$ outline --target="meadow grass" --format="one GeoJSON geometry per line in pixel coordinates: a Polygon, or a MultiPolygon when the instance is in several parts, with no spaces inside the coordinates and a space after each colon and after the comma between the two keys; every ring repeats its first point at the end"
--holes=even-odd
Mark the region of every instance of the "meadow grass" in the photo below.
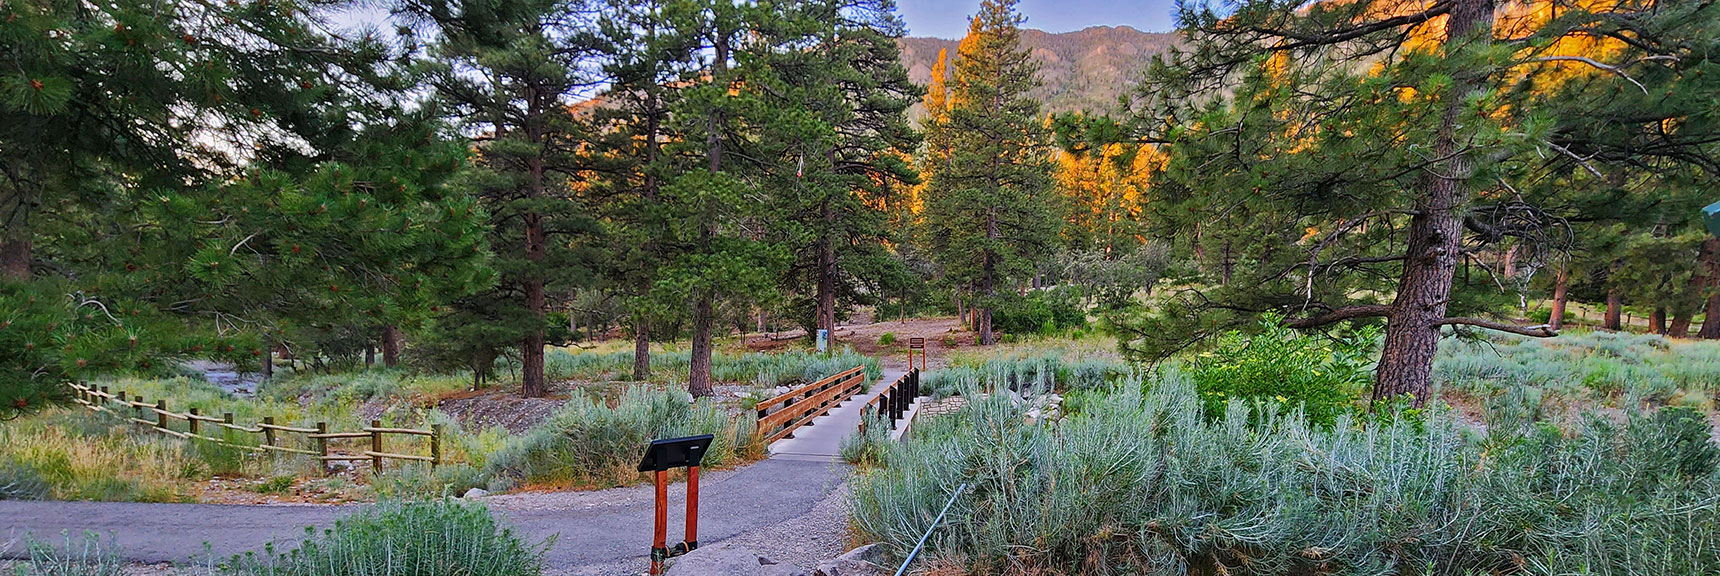
{"type": "Polygon", "coordinates": [[[1115,351],[1114,343],[1107,345],[1100,339],[1077,339],[1073,340],[1044,340],[1015,344],[1006,344],[978,350],[971,349],[950,353],[946,367],[927,371],[922,377],[922,386],[937,398],[959,395],[968,390],[1000,387],[1018,391],[1054,391],[1062,393],[1105,388],[1118,379],[1135,371],[1115,351]]]}
{"type": "Polygon", "coordinates": [[[1549,339],[1502,336],[1468,341],[1449,339],[1443,343],[1435,364],[1435,379],[1441,393],[1461,399],[1484,401],[1496,399],[1518,388],[1529,388],[1546,402],[1575,407],[1685,406],[1707,411],[1714,411],[1714,394],[1720,390],[1720,342],[1670,339],[1663,336],[1599,332],[1573,332],[1549,339]]]}
{"type": "Polygon", "coordinates": [[[188,481],[208,474],[209,464],[183,443],[149,435],[132,435],[110,418],[67,409],[53,409],[0,425],[0,499],[32,499],[170,502],[189,501],[188,481]]]}

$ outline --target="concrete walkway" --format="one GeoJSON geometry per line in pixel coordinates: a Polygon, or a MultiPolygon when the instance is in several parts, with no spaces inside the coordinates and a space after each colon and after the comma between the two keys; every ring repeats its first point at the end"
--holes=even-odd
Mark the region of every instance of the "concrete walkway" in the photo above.
{"type": "MultiPolygon", "coordinates": [[[[94,502],[34,502],[0,501],[0,555],[15,556],[26,552],[20,544],[6,548],[5,543],[31,533],[51,542],[59,542],[61,533],[97,532],[103,539],[117,542],[128,559],[149,563],[217,560],[249,551],[261,552],[265,544],[274,543],[277,550],[291,549],[305,536],[307,528],[327,528],[339,517],[361,510],[363,506],[320,506],[298,505],[260,506],[94,502]]],[[[795,437],[772,444],[769,459],[740,469],[707,473],[701,483],[700,542],[708,545],[805,516],[848,476],[847,466],[837,461],[842,440],[857,431],[863,406],[904,372],[892,369],[868,389],[797,431],[795,437]]],[[[533,543],[555,538],[544,557],[553,574],[592,575],[641,574],[647,566],[654,502],[650,485],[598,491],[507,494],[483,499],[494,511],[533,543]]],[[[671,486],[670,542],[680,541],[685,488],[671,486]]]]}

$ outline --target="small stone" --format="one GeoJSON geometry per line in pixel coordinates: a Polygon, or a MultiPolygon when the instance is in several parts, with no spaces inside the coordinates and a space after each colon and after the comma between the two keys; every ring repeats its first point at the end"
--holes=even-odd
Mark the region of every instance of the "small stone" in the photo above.
{"type": "Polygon", "coordinates": [[[480,498],[489,495],[488,491],[481,488],[471,488],[463,494],[463,498],[468,499],[480,498]]]}
{"type": "Polygon", "coordinates": [[[880,564],[884,562],[882,551],[877,544],[869,544],[849,551],[834,559],[821,563],[814,572],[814,576],[869,576],[888,573],[886,568],[880,564]]]}

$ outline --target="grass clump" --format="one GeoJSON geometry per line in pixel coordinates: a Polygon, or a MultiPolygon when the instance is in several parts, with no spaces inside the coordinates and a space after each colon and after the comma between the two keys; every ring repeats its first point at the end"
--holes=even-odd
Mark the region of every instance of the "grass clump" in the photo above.
{"type": "Polygon", "coordinates": [[[1720,498],[1714,445],[1700,416],[1687,410],[1634,415],[1621,424],[1598,418],[1570,431],[1534,422],[1500,423],[1483,435],[1439,408],[1415,421],[1386,417],[1364,422],[1340,414],[1330,428],[1311,425],[1298,414],[1233,400],[1215,421],[1185,377],[1172,373],[1151,386],[1122,386],[1055,425],[1026,423],[1023,410],[1000,394],[973,400],[961,412],[919,420],[906,442],[885,451],[880,464],[855,481],[850,508],[855,531],[899,557],[912,547],[959,484],[970,484],[931,539],[921,562],[973,574],[1050,573],[1179,575],[1258,574],[1671,574],[1720,564],[1720,498]]]}
{"type": "Polygon", "coordinates": [[[713,399],[692,400],[684,391],[662,389],[650,386],[635,386],[625,390],[613,406],[587,395],[576,395],[543,423],[508,444],[490,456],[486,472],[510,482],[553,487],[603,487],[630,484],[643,477],[635,470],[642,447],[654,439],[711,433],[716,437],[704,455],[704,466],[722,466],[763,451],[753,439],[753,419],[733,416],[713,399]]]}
{"type": "MultiPolygon", "coordinates": [[[[126,562],[120,557],[118,546],[102,541],[95,532],[87,532],[75,541],[70,534],[62,534],[63,544],[58,547],[38,539],[33,535],[25,535],[25,550],[22,560],[13,565],[12,573],[16,576],[120,576],[123,572],[126,562]]],[[[0,545],[0,554],[7,551],[0,545]]]]}
{"type": "Polygon", "coordinates": [[[839,454],[844,461],[852,465],[861,466],[872,466],[880,463],[892,440],[891,435],[892,421],[881,414],[866,414],[863,428],[848,436],[844,437],[839,446],[839,454]]]}
{"type": "Polygon", "coordinates": [[[543,573],[543,554],[550,542],[529,543],[501,524],[480,504],[445,499],[419,502],[385,502],[338,521],[335,526],[320,533],[308,528],[306,538],[292,551],[278,554],[271,545],[262,553],[233,557],[227,566],[229,573],[250,576],[534,576],[543,573]]]}

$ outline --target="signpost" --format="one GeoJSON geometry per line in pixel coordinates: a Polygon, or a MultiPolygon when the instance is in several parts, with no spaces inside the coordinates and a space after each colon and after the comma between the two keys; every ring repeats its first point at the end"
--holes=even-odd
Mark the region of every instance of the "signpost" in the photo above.
{"type": "Polygon", "coordinates": [[[1716,236],[1720,236],[1720,202],[1706,206],[1703,210],[1704,222],[1708,230],[1716,236]]]}
{"type": "Polygon", "coordinates": [[[703,457],[714,436],[710,434],[696,436],[656,440],[651,443],[638,467],[639,472],[655,472],[655,485],[656,501],[654,538],[651,553],[650,575],[655,576],[662,575],[666,558],[687,553],[697,548],[698,486],[699,467],[703,457]],[[687,504],[685,524],[685,540],[672,550],[666,545],[667,517],[667,494],[668,470],[682,467],[687,467],[687,504]]]}
{"type": "Polygon", "coordinates": [[[926,368],[925,349],[925,339],[921,337],[910,337],[908,347],[908,364],[910,373],[916,367],[914,362],[915,352],[917,350],[921,359],[920,368],[922,369],[926,368]]]}

